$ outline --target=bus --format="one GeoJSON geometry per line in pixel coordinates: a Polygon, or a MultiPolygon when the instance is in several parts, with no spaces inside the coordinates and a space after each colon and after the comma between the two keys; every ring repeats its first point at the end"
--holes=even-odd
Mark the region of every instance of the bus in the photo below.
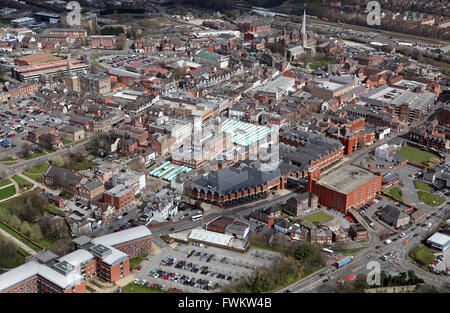
{"type": "Polygon", "coordinates": [[[322,251],[330,255],[332,255],[335,253],[330,249],[326,248],[322,248],[322,251]]]}
{"type": "Polygon", "coordinates": [[[203,215],[199,214],[201,215],[196,215],[191,217],[192,221],[195,221],[203,219],[203,215]]]}

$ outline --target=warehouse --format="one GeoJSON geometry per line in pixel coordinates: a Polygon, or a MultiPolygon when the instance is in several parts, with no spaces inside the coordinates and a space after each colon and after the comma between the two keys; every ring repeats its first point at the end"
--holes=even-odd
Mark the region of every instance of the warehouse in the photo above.
{"type": "Polygon", "coordinates": [[[443,252],[447,250],[450,245],[450,237],[449,235],[437,232],[427,239],[427,244],[432,248],[443,252]]]}

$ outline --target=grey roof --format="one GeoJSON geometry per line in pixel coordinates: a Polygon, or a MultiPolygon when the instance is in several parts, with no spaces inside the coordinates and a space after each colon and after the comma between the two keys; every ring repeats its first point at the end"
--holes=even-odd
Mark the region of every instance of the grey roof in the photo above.
{"type": "Polygon", "coordinates": [[[38,254],[36,257],[37,260],[42,263],[46,263],[54,259],[58,258],[58,255],[54,253],[51,251],[45,251],[43,252],[38,254]]]}
{"type": "Polygon", "coordinates": [[[242,191],[251,188],[265,185],[279,178],[281,175],[280,169],[270,172],[264,172],[241,163],[240,168],[230,167],[215,171],[207,176],[200,176],[194,177],[191,181],[192,186],[198,190],[207,193],[223,195],[230,193],[242,191]]]}
{"type": "Polygon", "coordinates": [[[83,236],[78,237],[73,240],[72,241],[76,244],[80,246],[83,246],[87,244],[92,241],[92,238],[85,235],[81,235],[83,236]]]}
{"type": "Polygon", "coordinates": [[[391,205],[388,205],[383,209],[382,214],[385,215],[389,216],[395,219],[404,218],[402,217],[408,216],[398,208],[391,205]]]}
{"type": "Polygon", "coordinates": [[[94,180],[90,181],[83,185],[86,188],[91,191],[94,190],[99,187],[103,185],[103,181],[96,177],[94,180]]]}
{"type": "Polygon", "coordinates": [[[53,166],[50,166],[50,167],[45,174],[46,177],[51,177],[55,180],[55,184],[66,187],[76,185],[80,183],[82,179],[82,177],[77,175],[73,171],[53,166]]]}

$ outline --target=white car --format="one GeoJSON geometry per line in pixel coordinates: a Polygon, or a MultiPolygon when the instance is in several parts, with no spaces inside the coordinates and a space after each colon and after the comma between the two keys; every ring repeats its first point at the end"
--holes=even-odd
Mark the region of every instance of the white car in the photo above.
{"type": "Polygon", "coordinates": [[[400,235],[400,237],[404,237],[406,234],[402,232],[400,235]]]}

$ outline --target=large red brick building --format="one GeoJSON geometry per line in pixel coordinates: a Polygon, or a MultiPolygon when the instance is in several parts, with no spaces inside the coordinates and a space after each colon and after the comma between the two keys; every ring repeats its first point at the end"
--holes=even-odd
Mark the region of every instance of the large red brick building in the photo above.
{"type": "Polygon", "coordinates": [[[377,193],[381,191],[382,179],[382,175],[375,175],[368,171],[351,165],[348,165],[337,169],[321,177],[319,170],[312,172],[308,179],[308,190],[318,196],[320,204],[332,208],[341,212],[347,214],[349,209],[356,209],[362,206],[375,197],[377,193]]]}

